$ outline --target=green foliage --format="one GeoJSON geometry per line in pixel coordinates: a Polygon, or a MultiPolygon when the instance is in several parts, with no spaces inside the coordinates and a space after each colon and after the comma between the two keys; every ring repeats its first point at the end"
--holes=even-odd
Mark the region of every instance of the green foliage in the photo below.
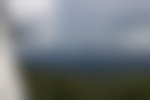
{"type": "Polygon", "coordinates": [[[136,74],[121,76],[115,76],[99,78],[91,79],[86,77],[74,75],[68,74],[70,75],[56,75],[48,73],[42,72],[44,73],[32,72],[28,72],[28,77],[27,77],[30,87],[32,90],[33,100],[150,100],[150,76],[148,75],[140,74],[136,74]]]}

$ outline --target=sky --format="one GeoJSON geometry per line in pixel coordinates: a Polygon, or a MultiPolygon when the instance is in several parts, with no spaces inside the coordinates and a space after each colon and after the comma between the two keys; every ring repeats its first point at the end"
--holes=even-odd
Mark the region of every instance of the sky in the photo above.
{"type": "Polygon", "coordinates": [[[36,55],[41,53],[52,52],[61,52],[64,54],[69,54],[79,55],[83,53],[93,53],[97,55],[103,55],[101,54],[112,55],[118,55],[127,53],[133,55],[150,55],[150,16],[150,1],[146,0],[137,0],[136,2],[132,0],[9,0],[8,5],[8,11],[10,15],[14,21],[14,25],[16,25],[16,31],[22,34],[21,38],[18,43],[19,47],[23,54],[28,55],[35,54],[36,55]]]}

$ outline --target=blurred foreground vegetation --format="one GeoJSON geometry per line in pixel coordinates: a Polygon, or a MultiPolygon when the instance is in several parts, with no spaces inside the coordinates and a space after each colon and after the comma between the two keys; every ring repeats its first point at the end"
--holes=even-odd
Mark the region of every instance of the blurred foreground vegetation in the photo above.
{"type": "Polygon", "coordinates": [[[67,73],[59,74],[53,74],[47,71],[40,72],[38,71],[27,71],[27,77],[29,84],[30,88],[32,91],[32,100],[150,100],[150,75],[142,73],[143,74],[135,73],[123,75],[120,74],[116,75],[105,76],[101,77],[101,76],[95,78],[93,77],[84,76],[76,74],[70,74],[72,73],[66,74],[67,73]]]}

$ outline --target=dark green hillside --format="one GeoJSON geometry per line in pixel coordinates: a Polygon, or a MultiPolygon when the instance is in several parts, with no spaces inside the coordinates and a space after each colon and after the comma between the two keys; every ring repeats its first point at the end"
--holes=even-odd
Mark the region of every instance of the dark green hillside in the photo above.
{"type": "Polygon", "coordinates": [[[32,99],[35,100],[150,100],[150,75],[144,75],[142,72],[141,74],[137,73],[125,75],[112,75],[105,77],[94,78],[90,78],[85,76],[72,74],[71,73],[67,74],[65,73],[60,74],[60,75],[48,72],[41,72],[35,71],[31,70],[33,71],[27,71],[27,73],[26,73],[29,85],[32,91],[32,99]]]}

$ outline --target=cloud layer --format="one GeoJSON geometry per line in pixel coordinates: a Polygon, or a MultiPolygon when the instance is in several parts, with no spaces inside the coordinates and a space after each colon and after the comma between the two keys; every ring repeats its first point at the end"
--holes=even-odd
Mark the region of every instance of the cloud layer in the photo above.
{"type": "Polygon", "coordinates": [[[9,6],[10,8],[10,13],[18,25],[18,28],[23,27],[21,32],[25,34],[20,44],[23,48],[24,47],[23,51],[28,52],[34,52],[35,50],[41,52],[51,52],[51,50],[62,52],[73,53],[78,52],[92,52],[98,54],[102,54],[106,53],[107,54],[111,53],[116,54],[116,52],[121,53],[125,53],[125,52],[138,54],[142,52],[150,53],[149,43],[150,44],[149,38],[150,30],[149,31],[150,25],[150,19],[149,15],[150,7],[150,2],[145,0],[139,0],[135,2],[130,0],[87,0],[54,0],[10,0],[11,2],[9,6]]]}

